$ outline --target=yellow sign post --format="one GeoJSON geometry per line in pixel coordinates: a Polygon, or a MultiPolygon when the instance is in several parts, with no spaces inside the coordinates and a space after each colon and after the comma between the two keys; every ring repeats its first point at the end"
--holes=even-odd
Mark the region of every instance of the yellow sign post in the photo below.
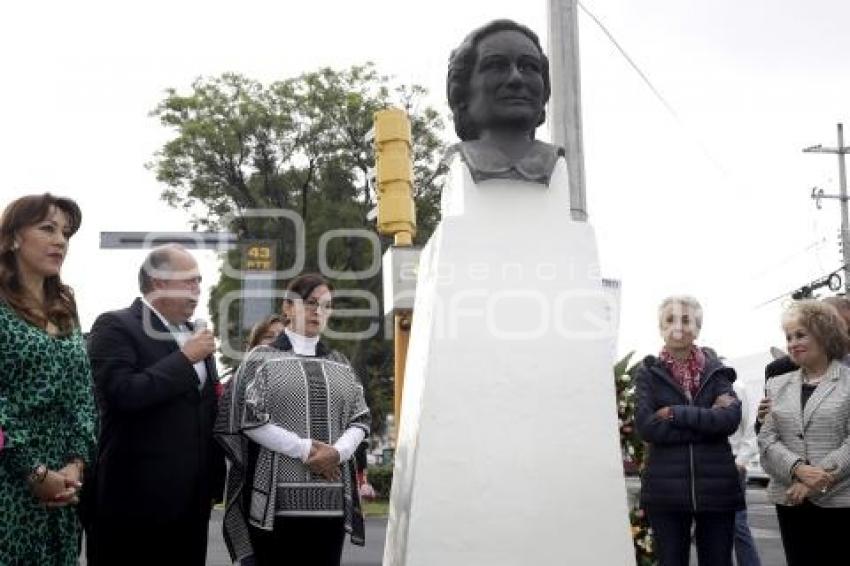
{"type": "MultiPolygon", "coordinates": [[[[376,158],[376,178],[378,201],[377,227],[380,234],[394,236],[394,246],[386,253],[393,254],[394,248],[410,247],[416,232],[415,204],[412,197],[413,189],[413,171],[410,121],[403,110],[392,108],[375,112],[374,139],[376,158]]],[[[406,357],[412,320],[412,308],[394,308],[394,417],[397,429],[401,421],[401,405],[406,357]]]]}

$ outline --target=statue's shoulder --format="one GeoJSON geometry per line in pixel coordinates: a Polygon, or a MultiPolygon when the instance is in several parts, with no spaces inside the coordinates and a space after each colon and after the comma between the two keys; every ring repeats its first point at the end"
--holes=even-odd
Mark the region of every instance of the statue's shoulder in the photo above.
{"type": "Polygon", "coordinates": [[[495,144],[479,140],[470,140],[457,143],[450,147],[446,155],[447,160],[455,155],[459,156],[469,169],[472,176],[476,183],[488,179],[513,179],[538,183],[548,185],[557,161],[561,157],[565,155],[564,149],[559,146],[535,140],[529,147],[528,151],[518,160],[512,159],[495,144]]]}

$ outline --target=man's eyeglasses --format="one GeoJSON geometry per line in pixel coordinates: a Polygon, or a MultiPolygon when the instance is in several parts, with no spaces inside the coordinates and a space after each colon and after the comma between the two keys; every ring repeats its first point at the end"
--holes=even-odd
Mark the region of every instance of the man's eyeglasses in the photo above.
{"type": "Polygon", "coordinates": [[[318,311],[320,307],[324,312],[329,312],[333,310],[333,305],[330,301],[326,302],[320,302],[316,299],[308,299],[303,301],[304,307],[311,311],[318,311]]]}

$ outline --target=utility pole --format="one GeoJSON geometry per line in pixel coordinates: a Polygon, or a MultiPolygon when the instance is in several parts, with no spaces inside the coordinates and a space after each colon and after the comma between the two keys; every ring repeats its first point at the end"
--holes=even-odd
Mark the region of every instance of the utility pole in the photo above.
{"type": "Polygon", "coordinates": [[[812,197],[819,203],[821,198],[836,198],[840,201],[841,213],[841,229],[842,257],[844,269],[844,281],[845,295],[850,296],[850,278],[847,273],[850,269],[850,223],[848,219],[848,202],[845,165],[845,154],[850,153],[850,147],[844,146],[843,135],[843,123],[838,123],[837,128],[837,138],[838,144],[836,148],[823,147],[821,144],[803,149],[805,153],[820,153],[837,154],[839,169],[839,195],[825,195],[822,190],[817,193],[813,190],[812,197]]]}
{"type": "Polygon", "coordinates": [[[550,131],[553,144],[564,147],[569,176],[571,217],[577,221],[587,221],[582,129],[579,49],[577,15],[577,0],[548,0],[548,53],[550,65],[551,91],[549,106],[550,131]]]}

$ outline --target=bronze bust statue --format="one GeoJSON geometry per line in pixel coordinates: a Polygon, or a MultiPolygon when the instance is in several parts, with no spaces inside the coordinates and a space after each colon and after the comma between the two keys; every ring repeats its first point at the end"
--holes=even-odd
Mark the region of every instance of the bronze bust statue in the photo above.
{"type": "Polygon", "coordinates": [[[527,27],[510,20],[496,20],[471,32],[450,55],[447,83],[447,96],[453,115],[456,133],[462,141],[450,149],[460,153],[476,182],[493,178],[515,179],[548,184],[556,161],[563,152],[562,148],[534,140],[535,128],[545,121],[545,105],[550,95],[549,65],[536,34],[527,27]]]}

